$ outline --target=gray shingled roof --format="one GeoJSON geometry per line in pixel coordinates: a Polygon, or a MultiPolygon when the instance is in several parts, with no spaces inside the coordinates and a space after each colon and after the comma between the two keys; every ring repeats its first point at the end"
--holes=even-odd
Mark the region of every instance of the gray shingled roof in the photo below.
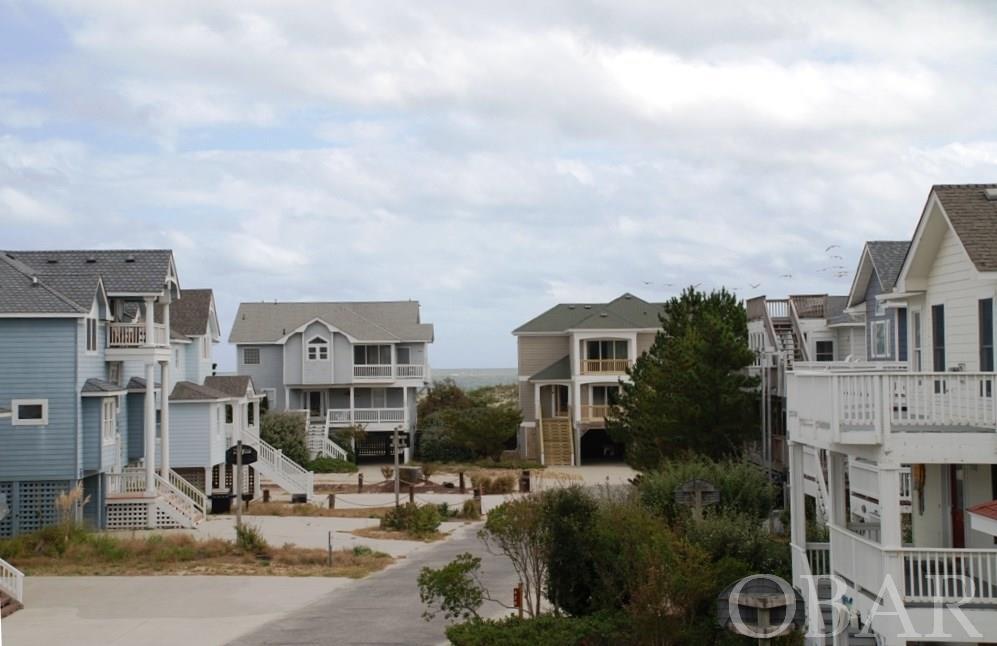
{"type": "Polygon", "coordinates": [[[553,363],[530,377],[530,381],[571,380],[570,356],[566,356],[553,363]]]}
{"type": "Polygon", "coordinates": [[[873,267],[879,279],[883,291],[890,291],[895,285],[910,245],[910,241],[870,241],[866,243],[869,251],[873,267]]]}
{"type": "Polygon", "coordinates": [[[173,302],[170,307],[170,318],[171,330],[175,330],[187,336],[203,335],[207,333],[210,320],[211,303],[213,293],[211,289],[183,289],[181,298],[173,302]]]}
{"type": "Polygon", "coordinates": [[[107,293],[157,293],[163,290],[172,260],[172,250],[61,250],[33,251],[8,251],[4,252],[34,269],[40,277],[62,276],[67,277],[101,275],[107,293]]]}
{"type": "Polygon", "coordinates": [[[566,303],[557,305],[515,329],[512,333],[564,332],[571,329],[647,329],[660,327],[659,315],[663,312],[664,303],[650,303],[631,294],[626,293],[608,303],[566,303]]]}
{"type": "Polygon", "coordinates": [[[829,324],[835,324],[857,322],[854,318],[845,312],[849,298],[847,295],[828,295],[825,310],[825,318],[829,324]]]}
{"type": "Polygon", "coordinates": [[[248,388],[252,387],[254,393],[255,388],[250,377],[242,375],[230,375],[228,376],[210,376],[205,378],[205,386],[220,391],[230,397],[245,397],[248,388]]]}
{"type": "Polygon", "coordinates": [[[193,382],[185,381],[179,381],[175,386],[170,396],[170,400],[187,401],[215,401],[224,399],[228,399],[232,396],[211,386],[203,385],[199,385],[193,382]]]}
{"type": "Polygon", "coordinates": [[[934,185],[932,191],[938,198],[946,214],[968,255],[978,271],[985,272],[997,271],[997,201],[988,200],[985,193],[987,188],[997,188],[997,184],[969,184],[965,185],[934,185]]]}
{"type": "Polygon", "coordinates": [[[300,303],[282,302],[241,303],[229,337],[231,343],[262,343],[275,342],[310,321],[319,319],[359,341],[433,341],[434,336],[433,325],[420,322],[419,305],[418,301],[394,301],[390,302],[306,302],[300,303]]]}
{"type": "MultiPolygon", "coordinates": [[[[146,389],[146,382],[144,378],[138,377],[133,377],[127,382],[126,389],[130,391],[140,391],[144,392],[146,389]]],[[[153,389],[160,389],[160,383],[154,382],[153,389]]]]}
{"type": "MultiPolygon", "coordinates": [[[[89,312],[90,302],[84,307],[44,282],[36,278],[32,268],[0,252],[0,314],[72,314],[81,315],[89,312]]],[[[96,281],[90,297],[92,301],[96,288],[96,281]]]]}
{"type": "Polygon", "coordinates": [[[81,394],[100,394],[104,393],[109,394],[119,393],[125,390],[122,386],[97,378],[91,378],[86,380],[81,390],[81,394]]]}

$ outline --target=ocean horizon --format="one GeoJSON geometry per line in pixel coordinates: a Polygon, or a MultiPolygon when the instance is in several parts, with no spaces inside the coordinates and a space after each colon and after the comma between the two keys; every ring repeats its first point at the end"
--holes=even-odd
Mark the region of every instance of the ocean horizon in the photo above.
{"type": "Polygon", "coordinates": [[[433,381],[441,381],[447,378],[453,379],[457,385],[466,390],[488,386],[517,384],[517,368],[469,368],[457,369],[439,368],[433,367],[432,371],[433,381]]]}

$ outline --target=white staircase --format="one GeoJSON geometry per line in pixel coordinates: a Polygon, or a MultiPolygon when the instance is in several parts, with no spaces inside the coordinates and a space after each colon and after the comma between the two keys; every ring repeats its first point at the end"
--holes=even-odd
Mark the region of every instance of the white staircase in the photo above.
{"type": "Polygon", "coordinates": [[[207,498],[205,494],[177,473],[171,470],[165,479],[158,471],[154,473],[155,497],[146,496],[146,474],[143,467],[128,467],[120,473],[107,474],[108,491],[107,502],[109,506],[125,506],[130,508],[131,513],[123,515],[121,519],[115,514],[115,522],[109,521],[109,528],[119,529],[149,526],[149,516],[144,512],[136,512],[135,505],[155,505],[155,527],[173,527],[194,528],[206,518],[207,498]]]}
{"type": "Polygon", "coordinates": [[[243,430],[243,441],[257,448],[258,461],[252,465],[259,472],[289,493],[294,494],[304,494],[311,498],[314,491],[314,474],[284,455],[282,451],[264,441],[256,434],[248,430],[243,430]]]}
{"type": "Polygon", "coordinates": [[[313,457],[324,456],[345,460],[349,460],[347,451],[341,447],[328,437],[329,429],[327,423],[324,422],[320,423],[309,423],[307,433],[307,445],[310,453],[313,457]]]}
{"type": "Polygon", "coordinates": [[[23,588],[24,574],[3,559],[0,559],[0,617],[4,617],[22,607],[24,597],[23,588]]]}
{"type": "Polygon", "coordinates": [[[824,463],[821,457],[821,450],[808,446],[804,446],[804,484],[808,492],[815,496],[818,517],[822,524],[826,524],[828,520],[828,510],[829,496],[824,463]]]}

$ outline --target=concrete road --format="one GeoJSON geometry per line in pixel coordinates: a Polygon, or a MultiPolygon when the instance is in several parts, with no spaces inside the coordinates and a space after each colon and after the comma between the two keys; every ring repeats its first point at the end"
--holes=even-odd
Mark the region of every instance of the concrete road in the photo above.
{"type": "Polygon", "coordinates": [[[213,646],[230,641],[293,610],[297,610],[341,586],[351,587],[353,579],[316,577],[167,576],[109,577],[25,577],[25,608],[3,620],[3,642],[12,646],[49,646],[59,644],[82,646],[126,645],[161,646],[213,646]]]}
{"type": "MultiPolygon", "coordinates": [[[[482,580],[493,596],[500,598],[511,604],[513,587],[519,582],[507,558],[489,554],[476,535],[480,522],[457,529],[451,538],[433,549],[414,552],[398,564],[349,586],[332,592],[299,611],[290,613],[232,642],[240,646],[309,645],[385,645],[426,646],[446,643],[444,621],[438,616],[433,622],[426,622],[421,616],[424,608],[418,596],[417,577],[422,566],[437,567],[453,559],[460,552],[470,552],[482,558],[482,580]]],[[[486,603],[481,612],[488,616],[499,616],[511,612],[494,603],[486,603]]]]}

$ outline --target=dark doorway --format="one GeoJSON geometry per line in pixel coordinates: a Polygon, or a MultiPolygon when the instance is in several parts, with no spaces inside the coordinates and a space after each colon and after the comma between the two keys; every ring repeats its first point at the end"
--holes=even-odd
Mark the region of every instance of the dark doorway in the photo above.
{"type": "Polygon", "coordinates": [[[596,463],[622,463],[624,459],[624,444],[612,441],[605,429],[590,429],[581,436],[581,465],[596,463]]]}
{"type": "MultiPolygon", "coordinates": [[[[393,462],[393,457],[391,453],[391,443],[392,433],[386,432],[368,432],[364,438],[356,440],[355,450],[357,464],[385,463],[389,463],[393,462]]],[[[399,462],[403,461],[402,456],[399,456],[399,462]]],[[[404,436],[404,433],[399,433],[400,437],[404,436]]]]}
{"type": "Polygon", "coordinates": [[[949,465],[949,481],[952,536],[952,543],[951,547],[958,549],[965,548],[965,538],[963,494],[963,474],[961,465],[949,465]]]}

